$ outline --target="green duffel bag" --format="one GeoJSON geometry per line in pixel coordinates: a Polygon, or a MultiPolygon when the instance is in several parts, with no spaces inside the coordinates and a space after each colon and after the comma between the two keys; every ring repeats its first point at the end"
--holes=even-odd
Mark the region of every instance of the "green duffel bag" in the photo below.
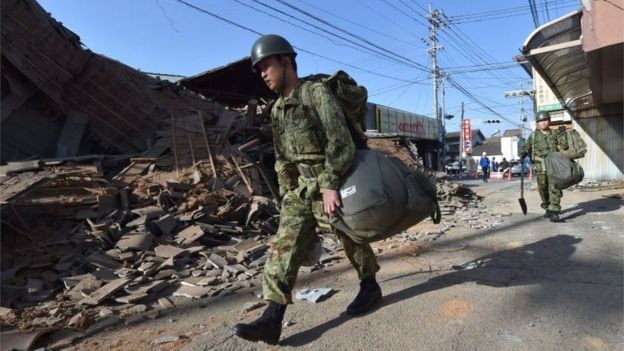
{"type": "Polygon", "coordinates": [[[440,218],[435,186],[426,176],[419,172],[408,168],[402,161],[373,150],[358,150],[351,168],[345,177],[340,188],[342,206],[337,216],[332,217],[331,222],[332,226],[343,232],[358,243],[379,241],[401,232],[431,215],[437,224],[440,218]]]}
{"type": "Polygon", "coordinates": [[[544,160],[546,171],[549,181],[558,189],[562,190],[581,182],[584,177],[584,171],[580,165],[563,154],[559,152],[553,152],[547,156],[544,160]]]}

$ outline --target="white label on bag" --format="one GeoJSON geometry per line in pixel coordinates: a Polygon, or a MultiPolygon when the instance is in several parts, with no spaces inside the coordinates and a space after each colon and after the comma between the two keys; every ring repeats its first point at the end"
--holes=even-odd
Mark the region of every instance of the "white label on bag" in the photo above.
{"type": "Polygon", "coordinates": [[[353,185],[341,190],[340,192],[342,199],[346,198],[356,193],[357,192],[356,187],[356,185],[353,185]]]}

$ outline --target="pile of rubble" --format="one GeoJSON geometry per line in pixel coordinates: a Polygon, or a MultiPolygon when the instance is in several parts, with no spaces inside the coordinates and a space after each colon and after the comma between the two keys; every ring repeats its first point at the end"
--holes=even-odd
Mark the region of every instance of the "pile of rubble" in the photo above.
{"type": "MultiPolygon", "coordinates": [[[[101,163],[110,164],[110,157],[99,156],[75,158],[69,160],[44,160],[12,163],[2,169],[5,174],[1,179],[3,213],[1,322],[4,329],[52,331],[58,328],[71,328],[56,331],[47,347],[60,347],[109,325],[153,315],[184,300],[228,295],[241,288],[255,285],[267,257],[268,241],[278,228],[279,212],[274,201],[266,196],[268,179],[261,179],[258,161],[251,161],[264,146],[254,140],[258,131],[247,129],[246,114],[231,112],[224,134],[211,129],[205,133],[186,122],[173,121],[162,129],[172,131],[140,156],[126,159],[129,164],[107,181],[101,163]],[[230,144],[228,140],[252,138],[249,157],[230,144]],[[195,142],[197,133],[207,135],[206,142],[195,142]]],[[[331,261],[340,247],[335,238],[327,237],[321,262],[331,261]]],[[[2,335],[9,338],[13,331],[2,335]]]]}
{"type": "MultiPolygon", "coordinates": [[[[24,330],[52,330],[56,328],[71,328],[71,337],[63,337],[47,347],[64,345],[112,324],[158,315],[159,311],[170,308],[186,299],[211,298],[227,295],[241,288],[256,286],[268,253],[268,241],[279,225],[279,210],[269,196],[267,180],[260,176],[261,163],[257,161],[259,151],[271,148],[256,140],[258,130],[247,128],[246,113],[233,114],[230,119],[231,132],[224,133],[222,142],[188,143],[186,152],[172,136],[164,142],[172,145],[168,152],[149,150],[139,157],[129,159],[129,164],[109,180],[102,176],[102,157],[81,159],[95,161],[93,165],[68,165],[47,161],[34,162],[38,172],[25,172],[26,168],[2,181],[4,207],[13,214],[3,219],[3,239],[12,238],[2,245],[2,308],[0,314],[2,325],[24,330]],[[250,151],[248,157],[228,142],[237,138],[250,151]],[[206,148],[207,153],[200,158],[198,148],[206,148]]],[[[432,240],[454,225],[449,218],[470,223],[471,212],[480,210],[480,198],[468,188],[450,183],[443,177],[437,179],[439,197],[444,220],[439,228],[428,234],[427,240],[432,240]],[[458,213],[467,218],[456,218],[458,213]]],[[[324,235],[322,256],[317,266],[302,268],[309,272],[340,257],[341,244],[333,235],[324,235]]],[[[409,152],[395,141],[373,141],[370,146],[412,161],[409,152]]],[[[163,129],[175,127],[188,134],[172,133],[184,141],[195,140],[189,129],[174,122],[163,129]]]]}

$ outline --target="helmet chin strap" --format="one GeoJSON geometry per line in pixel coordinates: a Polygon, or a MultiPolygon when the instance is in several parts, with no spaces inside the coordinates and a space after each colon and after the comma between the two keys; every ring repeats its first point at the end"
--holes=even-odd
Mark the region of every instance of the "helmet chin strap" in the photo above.
{"type": "Polygon", "coordinates": [[[284,92],[286,89],[286,66],[283,61],[283,56],[281,56],[280,59],[280,64],[282,67],[282,72],[281,85],[279,93],[280,95],[284,96],[284,92]]]}

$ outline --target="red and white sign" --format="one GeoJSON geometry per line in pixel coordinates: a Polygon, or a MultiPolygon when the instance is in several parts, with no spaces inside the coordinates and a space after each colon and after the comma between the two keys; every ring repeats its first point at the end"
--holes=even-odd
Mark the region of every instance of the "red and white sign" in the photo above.
{"type": "Polygon", "coordinates": [[[472,151],[471,138],[471,126],[470,119],[463,119],[462,123],[462,127],[464,152],[467,153],[471,153],[472,151]]]}

